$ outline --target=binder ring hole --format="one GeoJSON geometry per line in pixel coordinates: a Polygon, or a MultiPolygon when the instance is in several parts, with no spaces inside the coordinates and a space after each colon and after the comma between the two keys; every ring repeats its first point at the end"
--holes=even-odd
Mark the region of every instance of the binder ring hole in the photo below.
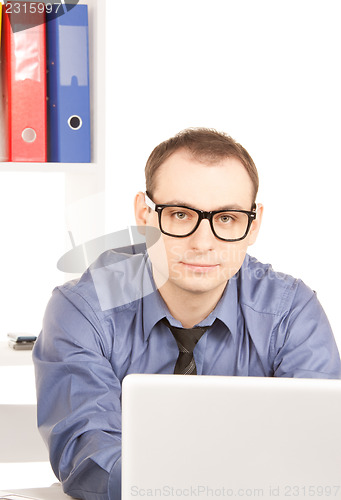
{"type": "Polygon", "coordinates": [[[82,121],[80,117],[76,115],[72,115],[68,120],[68,124],[71,129],[76,130],[80,129],[82,125],[82,121]]]}
{"type": "Polygon", "coordinates": [[[30,143],[34,142],[36,139],[37,135],[34,129],[30,128],[25,128],[22,133],[22,138],[25,142],[30,143]]]}

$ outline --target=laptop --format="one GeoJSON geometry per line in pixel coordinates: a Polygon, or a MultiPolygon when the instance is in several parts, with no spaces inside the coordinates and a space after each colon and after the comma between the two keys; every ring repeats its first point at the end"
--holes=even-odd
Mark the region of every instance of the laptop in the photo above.
{"type": "Polygon", "coordinates": [[[148,497],[156,500],[168,497],[172,499],[205,498],[253,498],[272,499],[305,498],[341,499],[341,380],[329,380],[244,377],[131,374],[123,380],[122,399],[122,500],[130,500],[148,497]]]}

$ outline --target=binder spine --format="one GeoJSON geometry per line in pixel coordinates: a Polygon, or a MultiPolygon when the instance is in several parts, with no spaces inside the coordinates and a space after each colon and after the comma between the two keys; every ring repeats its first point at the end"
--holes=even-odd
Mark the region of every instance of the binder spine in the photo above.
{"type": "Polygon", "coordinates": [[[32,2],[19,2],[19,10],[10,9],[11,2],[7,2],[4,8],[4,42],[6,46],[6,72],[8,103],[8,135],[9,161],[47,162],[47,134],[46,111],[46,61],[45,12],[39,12],[38,6],[33,14],[29,7],[40,4],[32,2]]]}
{"type": "Polygon", "coordinates": [[[53,12],[47,15],[47,53],[48,71],[47,75],[48,101],[48,141],[49,161],[56,162],[79,162],[83,163],[91,161],[90,126],[89,60],[88,47],[88,15],[87,6],[78,4],[62,16],[55,17],[53,12]]]}
{"type": "Polygon", "coordinates": [[[7,95],[6,87],[5,70],[5,49],[4,44],[1,43],[3,38],[2,33],[2,5],[0,2],[0,162],[5,162],[9,160],[8,153],[8,118],[7,95]]]}
{"type": "Polygon", "coordinates": [[[54,162],[61,161],[59,151],[60,139],[60,135],[58,123],[58,111],[57,107],[58,97],[58,92],[57,83],[59,80],[57,50],[58,40],[57,33],[58,35],[57,23],[55,20],[49,19],[49,15],[47,15],[46,22],[46,41],[47,63],[47,107],[48,143],[48,160],[54,162]]]}

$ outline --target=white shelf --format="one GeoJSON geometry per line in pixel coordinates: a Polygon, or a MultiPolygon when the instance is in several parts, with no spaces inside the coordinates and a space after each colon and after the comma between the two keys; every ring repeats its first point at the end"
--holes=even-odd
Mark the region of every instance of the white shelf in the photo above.
{"type": "MultiPolygon", "coordinates": [[[[18,172],[59,173],[65,173],[66,205],[76,202],[83,198],[105,192],[105,93],[105,18],[106,0],[80,0],[80,3],[88,5],[89,34],[89,56],[90,90],[91,148],[92,163],[52,163],[22,162],[0,162],[0,173],[18,172]],[[80,178],[81,174],[85,177],[80,178]]],[[[91,222],[95,227],[104,229],[105,225],[104,205],[97,212],[97,220],[91,216],[91,222]]]]}
{"type": "MultiPolygon", "coordinates": [[[[66,216],[72,206],[80,206],[77,223],[81,228],[83,223],[90,232],[104,234],[105,226],[105,204],[104,200],[105,186],[105,113],[106,109],[105,92],[105,24],[106,0],[80,0],[80,3],[88,5],[89,35],[90,106],[91,132],[91,163],[74,163],[0,162],[0,182],[10,185],[12,198],[17,200],[17,205],[10,205],[15,209],[30,212],[30,200],[26,197],[23,203],[13,185],[25,186],[29,173],[33,173],[32,178],[39,174],[39,189],[54,189],[53,177],[45,174],[58,174],[58,180],[57,184],[62,196],[60,215],[58,219],[59,242],[64,237],[67,242],[67,228],[65,224],[65,235],[61,235],[66,216]],[[86,200],[95,200],[95,206],[86,200]],[[12,177],[11,173],[17,174],[18,178],[12,177]],[[64,191],[61,187],[64,181],[64,191]],[[61,179],[59,174],[64,175],[61,179]]],[[[6,342],[0,342],[0,367],[15,367],[32,365],[32,351],[13,351],[6,342]]],[[[41,240],[53,240],[56,230],[53,224],[41,222],[41,240]]],[[[51,196],[51,206],[46,198],[41,210],[47,214],[56,207],[52,205],[57,196],[51,196]]],[[[11,284],[8,296],[10,301],[17,300],[15,290],[11,284]]],[[[33,292],[32,297],[32,309],[41,310],[46,304],[35,304],[33,292]]],[[[12,218],[16,221],[15,232],[19,235],[22,229],[17,217],[12,218]]],[[[17,240],[8,237],[5,244],[15,246],[17,240]]],[[[7,210],[6,214],[7,228],[11,223],[11,212],[7,210]]],[[[39,254],[40,248],[40,242],[39,237],[34,243],[39,254]]],[[[15,262],[8,258],[7,267],[15,267],[15,262]]],[[[24,273],[19,278],[24,281],[30,279],[24,273]]],[[[8,284],[6,281],[1,284],[5,290],[8,284]]],[[[37,276],[41,272],[38,263],[37,276]]],[[[34,199],[39,201],[39,193],[34,199]]],[[[51,289],[59,283],[54,283],[51,289]]],[[[44,273],[50,272],[45,268],[44,273]]],[[[31,234],[38,234],[36,230],[31,234]]]]}
{"type": "Polygon", "coordinates": [[[23,162],[2,162],[0,165],[0,172],[35,172],[48,173],[93,174],[98,174],[99,168],[97,164],[93,163],[39,163],[31,162],[33,163],[23,162]]]}

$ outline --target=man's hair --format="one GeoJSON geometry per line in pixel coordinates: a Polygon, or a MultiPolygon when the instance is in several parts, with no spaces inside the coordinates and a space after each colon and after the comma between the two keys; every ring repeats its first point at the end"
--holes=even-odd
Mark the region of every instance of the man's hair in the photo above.
{"type": "Polygon", "coordinates": [[[255,203],[259,185],[259,181],[257,169],[251,157],[246,149],[225,133],[206,128],[189,128],[180,132],[173,137],[161,143],[153,150],[148,159],[145,167],[146,187],[147,192],[152,196],[155,188],[157,170],[172,154],[181,149],[187,150],[194,158],[209,164],[213,165],[226,158],[234,158],[240,161],[246,169],[251,179],[253,186],[253,198],[252,203],[255,203]]]}

